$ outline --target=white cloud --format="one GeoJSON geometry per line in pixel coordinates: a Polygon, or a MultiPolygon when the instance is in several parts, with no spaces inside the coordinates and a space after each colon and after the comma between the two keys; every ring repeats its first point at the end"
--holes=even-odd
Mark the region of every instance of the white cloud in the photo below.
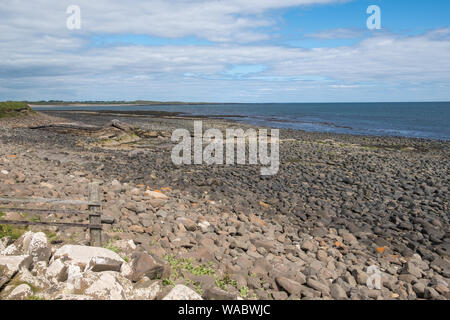
{"type": "MultiPolygon", "coordinates": [[[[273,21],[264,15],[266,10],[300,6],[344,2],[349,0],[225,0],[153,0],[149,1],[135,0],[122,1],[100,0],[63,0],[59,1],[49,0],[3,0],[0,4],[0,11],[2,15],[2,31],[10,31],[22,33],[24,31],[34,34],[50,34],[56,36],[63,36],[72,34],[66,28],[66,10],[69,5],[76,4],[81,8],[82,28],[80,34],[104,33],[113,34],[143,34],[155,36],[172,38],[188,36],[196,36],[213,41],[224,42],[233,41],[246,42],[265,39],[266,35],[257,32],[255,28],[273,25],[273,21]]],[[[10,38],[11,32],[2,32],[0,39],[10,38]]]]}
{"type": "Polygon", "coordinates": [[[338,28],[339,29],[328,30],[306,35],[307,36],[313,38],[329,40],[340,39],[352,39],[359,38],[363,37],[366,33],[367,30],[358,29],[338,28]]]}
{"type": "MultiPolygon", "coordinates": [[[[449,88],[450,60],[450,29],[439,29],[411,37],[386,34],[370,37],[353,46],[307,49],[252,44],[249,40],[260,39],[267,36],[256,31],[255,27],[271,25],[272,21],[263,13],[268,10],[292,6],[337,2],[332,0],[190,1],[130,1],[126,2],[99,0],[57,1],[44,0],[26,1],[3,0],[0,4],[1,21],[0,26],[0,96],[11,98],[50,98],[65,97],[69,99],[112,98],[148,98],[192,100],[216,100],[239,99],[245,90],[248,97],[258,96],[259,88],[271,88],[274,95],[283,92],[298,97],[306,94],[319,94],[325,88],[336,91],[380,89],[387,86],[449,88]],[[216,45],[152,46],[125,45],[106,47],[91,47],[90,36],[103,33],[114,34],[140,33],[166,37],[178,37],[193,35],[213,41],[224,41],[216,45]],[[82,8],[82,30],[72,31],[66,29],[66,6],[76,3],[82,8]],[[265,66],[260,71],[241,76],[238,82],[233,81],[233,75],[225,71],[236,65],[265,66]]],[[[344,36],[346,31],[342,29],[337,32],[344,36]]]]}

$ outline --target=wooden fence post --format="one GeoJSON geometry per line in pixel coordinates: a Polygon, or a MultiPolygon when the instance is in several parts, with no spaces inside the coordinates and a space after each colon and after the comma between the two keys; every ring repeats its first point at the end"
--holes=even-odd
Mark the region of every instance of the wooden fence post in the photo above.
{"type": "Polygon", "coordinates": [[[89,212],[90,210],[89,216],[90,244],[91,246],[102,247],[101,234],[101,226],[100,197],[100,193],[99,182],[94,182],[89,184],[88,188],[89,192],[89,212]]]}

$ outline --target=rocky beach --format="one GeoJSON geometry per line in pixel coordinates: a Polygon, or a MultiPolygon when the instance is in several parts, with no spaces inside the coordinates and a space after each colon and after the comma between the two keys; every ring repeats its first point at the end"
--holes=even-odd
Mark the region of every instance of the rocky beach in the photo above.
{"type": "MultiPolygon", "coordinates": [[[[89,247],[89,234],[84,228],[45,226],[0,226],[0,299],[116,299],[120,300],[187,299],[252,299],[414,300],[419,299],[445,300],[450,298],[450,243],[449,228],[450,142],[408,138],[346,135],[280,129],[280,169],[275,176],[260,176],[258,165],[173,165],[170,155],[174,144],[171,140],[172,131],[181,127],[192,130],[193,120],[202,120],[204,129],[250,128],[250,125],[220,119],[161,112],[53,111],[38,112],[22,117],[0,119],[0,197],[86,199],[90,182],[100,182],[103,227],[102,236],[103,247],[89,247]],[[380,279],[380,287],[368,285],[372,280],[380,279]]],[[[56,213],[36,216],[20,212],[1,210],[8,205],[0,203],[0,220],[21,220],[77,223],[86,221],[86,217],[56,213]]]]}

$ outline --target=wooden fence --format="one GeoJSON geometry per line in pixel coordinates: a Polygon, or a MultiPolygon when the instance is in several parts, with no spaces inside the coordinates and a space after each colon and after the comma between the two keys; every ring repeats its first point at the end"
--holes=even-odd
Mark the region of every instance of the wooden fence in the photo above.
{"type": "Polygon", "coordinates": [[[63,227],[73,227],[88,228],[90,233],[90,245],[99,247],[102,246],[101,231],[102,231],[101,212],[100,190],[98,181],[89,184],[88,188],[89,192],[89,197],[87,201],[66,199],[50,198],[6,198],[0,197],[0,203],[32,203],[45,203],[55,205],[88,205],[88,211],[49,209],[26,208],[8,207],[0,206],[0,211],[7,212],[14,212],[38,214],[65,214],[69,215],[73,214],[77,214],[81,215],[88,214],[89,218],[89,223],[48,222],[41,221],[11,220],[0,220],[0,224],[19,225],[39,225],[63,227]]]}

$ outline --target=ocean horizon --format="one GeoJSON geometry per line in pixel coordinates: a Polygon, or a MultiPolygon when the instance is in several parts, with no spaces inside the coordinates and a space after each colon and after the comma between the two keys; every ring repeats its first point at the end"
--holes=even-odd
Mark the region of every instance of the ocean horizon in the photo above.
{"type": "Polygon", "coordinates": [[[103,110],[120,111],[158,111],[179,112],[189,115],[198,115],[222,118],[226,118],[240,122],[256,125],[313,132],[325,132],[343,134],[370,135],[375,136],[395,136],[450,141],[450,102],[403,102],[387,103],[382,103],[245,103],[211,104],[145,105],[132,105],[128,106],[120,105],[70,106],[32,106],[36,110],[84,110],[99,111],[103,110]]]}

